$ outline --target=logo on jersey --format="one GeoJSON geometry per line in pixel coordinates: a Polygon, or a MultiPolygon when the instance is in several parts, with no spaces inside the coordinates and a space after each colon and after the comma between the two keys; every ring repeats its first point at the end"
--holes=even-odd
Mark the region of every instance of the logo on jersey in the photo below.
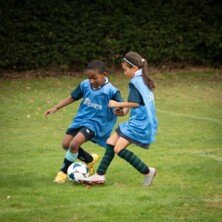
{"type": "Polygon", "coordinates": [[[88,105],[86,106],[92,107],[98,110],[102,110],[102,105],[94,103],[93,104],[89,98],[86,98],[83,102],[83,104],[88,105]]]}

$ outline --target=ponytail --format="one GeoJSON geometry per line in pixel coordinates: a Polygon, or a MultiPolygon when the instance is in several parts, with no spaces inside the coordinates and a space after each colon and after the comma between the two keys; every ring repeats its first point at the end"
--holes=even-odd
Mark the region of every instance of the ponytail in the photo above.
{"type": "Polygon", "coordinates": [[[142,75],[144,82],[149,88],[149,89],[153,91],[155,88],[156,87],[154,82],[149,76],[149,72],[147,63],[144,58],[144,64],[142,68],[142,75]]]}

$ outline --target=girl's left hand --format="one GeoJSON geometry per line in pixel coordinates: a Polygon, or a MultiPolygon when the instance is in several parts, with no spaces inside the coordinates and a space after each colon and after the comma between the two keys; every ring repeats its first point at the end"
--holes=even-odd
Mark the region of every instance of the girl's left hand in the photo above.
{"type": "Polygon", "coordinates": [[[118,102],[114,100],[110,100],[108,106],[111,107],[118,107],[118,102]]]}

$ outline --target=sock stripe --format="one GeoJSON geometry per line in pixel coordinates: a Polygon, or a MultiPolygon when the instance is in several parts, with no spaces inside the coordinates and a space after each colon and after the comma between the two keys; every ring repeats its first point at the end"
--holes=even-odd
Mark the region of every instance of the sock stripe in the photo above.
{"type": "Polygon", "coordinates": [[[140,160],[141,159],[137,157],[134,153],[129,150],[125,149],[121,150],[118,154],[120,157],[124,159],[131,164],[134,168],[140,172],[140,173],[145,174],[148,172],[148,166],[140,160]]]}

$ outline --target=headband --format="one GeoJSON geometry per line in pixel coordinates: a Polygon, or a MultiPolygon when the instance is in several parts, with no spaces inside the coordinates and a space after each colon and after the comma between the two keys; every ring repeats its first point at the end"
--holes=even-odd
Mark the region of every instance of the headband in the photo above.
{"type": "Polygon", "coordinates": [[[124,60],[129,64],[133,66],[136,66],[134,64],[129,61],[124,57],[123,60],[124,60]]]}
{"type": "MultiPolygon", "coordinates": [[[[129,64],[133,66],[137,66],[135,65],[128,60],[124,57],[123,60],[124,60],[129,64]]],[[[146,62],[144,58],[142,58],[141,61],[143,63],[145,63],[146,62]]]]}

